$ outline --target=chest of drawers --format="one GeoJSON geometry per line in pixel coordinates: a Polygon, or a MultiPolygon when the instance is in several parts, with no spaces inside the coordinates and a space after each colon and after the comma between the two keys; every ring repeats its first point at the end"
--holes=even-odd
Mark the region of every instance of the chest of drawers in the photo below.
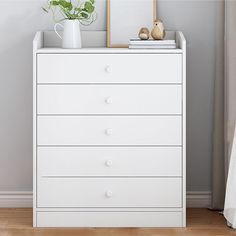
{"type": "Polygon", "coordinates": [[[186,44],[182,32],[176,32],[176,39],[179,49],[167,50],[138,50],[94,48],[78,50],[47,49],[43,48],[43,33],[37,33],[34,43],[34,141],[34,226],[40,227],[185,227],[185,199],[186,105],[186,44]]]}

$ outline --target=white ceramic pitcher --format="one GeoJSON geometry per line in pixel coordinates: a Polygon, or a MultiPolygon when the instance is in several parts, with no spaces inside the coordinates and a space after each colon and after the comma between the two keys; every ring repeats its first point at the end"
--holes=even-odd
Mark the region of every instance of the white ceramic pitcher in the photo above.
{"type": "Polygon", "coordinates": [[[82,47],[81,37],[80,26],[80,22],[77,20],[65,20],[63,25],[59,23],[56,23],[54,27],[54,30],[57,35],[62,39],[62,48],[73,49],[82,47]],[[58,26],[62,27],[64,30],[63,29],[63,34],[62,36],[58,33],[57,28],[58,26]]]}

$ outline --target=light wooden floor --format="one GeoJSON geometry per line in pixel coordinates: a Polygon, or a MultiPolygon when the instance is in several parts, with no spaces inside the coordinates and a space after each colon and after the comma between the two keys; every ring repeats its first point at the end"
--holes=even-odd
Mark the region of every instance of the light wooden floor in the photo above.
{"type": "Polygon", "coordinates": [[[217,212],[210,211],[206,209],[189,209],[187,213],[187,228],[181,229],[157,229],[138,228],[116,229],[100,229],[96,228],[84,229],[54,229],[32,228],[32,209],[0,209],[0,236],[69,236],[136,236],[144,236],[167,235],[187,235],[191,236],[196,235],[196,236],[211,235],[217,236],[218,235],[236,235],[236,230],[230,229],[226,226],[226,223],[222,215],[217,212]]]}

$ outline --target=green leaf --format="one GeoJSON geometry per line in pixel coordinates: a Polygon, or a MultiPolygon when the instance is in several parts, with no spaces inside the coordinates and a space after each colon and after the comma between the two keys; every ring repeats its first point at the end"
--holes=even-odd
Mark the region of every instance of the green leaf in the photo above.
{"type": "Polygon", "coordinates": [[[85,2],[84,8],[88,13],[92,13],[93,12],[95,7],[90,3],[92,2],[85,2]]]}
{"type": "Polygon", "coordinates": [[[50,5],[55,6],[59,5],[59,2],[55,0],[51,1],[50,0],[50,5]]]}
{"type": "Polygon", "coordinates": [[[89,17],[88,13],[82,12],[81,15],[83,18],[87,19],[89,17]]]}
{"type": "Polygon", "coordinates": [[[73,6],[71,2],[68,2],[64,0],[60,0],[59,3],[63,8],[70,10],[72,10],[73,6]]]}
{"type": "Polygon", "coordinates": [[[76,10],[74,11],[80,12],[82,9],[78,7],[74,9],[76,10]]]}
{"type": "Polygon", "coordinates": [[[95,0],[90,0],[90,1],[93,5],[95,2],[95,0]]]}

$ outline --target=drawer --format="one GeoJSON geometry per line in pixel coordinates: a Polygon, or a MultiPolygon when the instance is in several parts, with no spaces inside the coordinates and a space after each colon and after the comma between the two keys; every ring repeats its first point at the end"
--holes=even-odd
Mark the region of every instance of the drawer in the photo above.
{"type": "Polygon", "coordinates": [[[123,211],[98,211],[94,212],[88,211],[54,211],[50,209],[47,211],[37,211],[37,226],[40,227],[107,227],[170,227],[183,227],[183,215],[182,211],[164,211],[161,209],[158,211],[145,211],[141,212],[129,211],[121,212],[123,211]]]}
{"type": "Polygon", "coordinates": [[[88,176],[182,176],[182,147],[39,147],[37,151],[37,171],[38,177],[65,177],[88,176]]]}
{"type": "Polygon", "coordinates": [[[182,92],[182,85],[39,85],[37,88],[37,106],[38,114],[181,114],[182,92]]]}
{"type": "Polygon", "coordinates": [[[60,178],[56,177],[54,178],[38,178],[37,193],[37,207],[117,207],[182,207],[181,195],[182,183],[182,178],[60,178]]]}
{"type": "Polygon", "coordinates": [[[37,144],[40,145],[181,145],[182,141],[182,133],[181,129],[182,117],[178,116],[38,116],[37,121],[37,144]]]}
{"type": "Polygon", "coordinates": [[[37,54],[37,82],[40,83],[182,83],[182,54],[55,54],[37,54]]]}

